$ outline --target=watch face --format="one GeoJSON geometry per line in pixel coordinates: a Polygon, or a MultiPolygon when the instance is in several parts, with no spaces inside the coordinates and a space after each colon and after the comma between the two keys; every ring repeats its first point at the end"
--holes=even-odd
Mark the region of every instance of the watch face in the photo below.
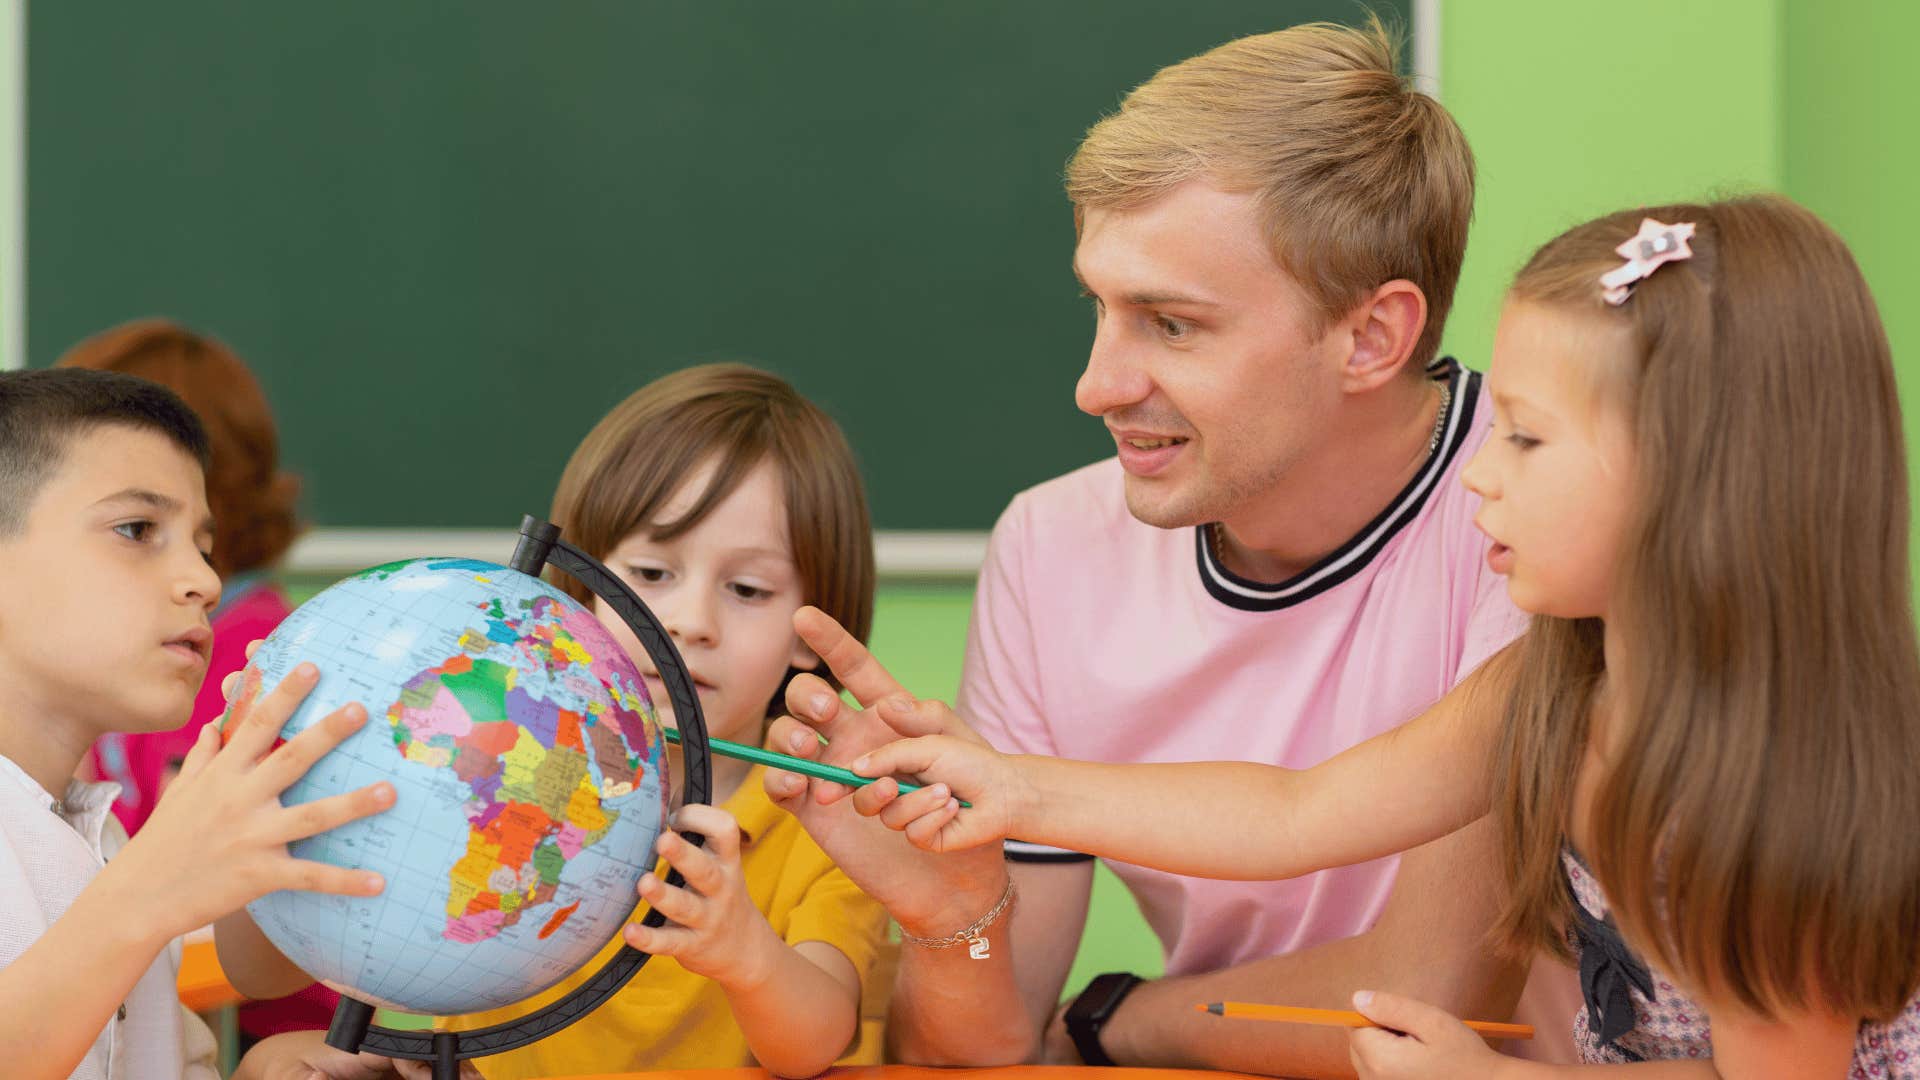
{"type": "Polygon", "coordinates": [[[1068,1008],[1067,1019],[1104,1020],[1131,988],[1141,979],[1129,973],[1107,973],[1096,977],[1068,1008]]]}
{"type": "Polygon", "coordinates": [[[1085,1064],[1095,1066],[1110,1066],[1114,1063],[1101,1046],[1099,1034],[1118,1005],[1132,988],[1144,980],[1130,973],[1119,972],[1102,974],[1091,981],[1069,1006],[1064,1019],[1067,1030],[1085,1064]]]}

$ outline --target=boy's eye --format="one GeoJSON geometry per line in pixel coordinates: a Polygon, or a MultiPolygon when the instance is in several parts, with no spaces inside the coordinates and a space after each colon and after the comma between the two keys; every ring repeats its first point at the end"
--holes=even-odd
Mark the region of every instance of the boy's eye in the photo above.
{"type": "Polygon", "coordinates": [[[639,581],[650,584],[659,583],[665,579],[666,572],[663,568],[645,566],[629,565],[627,571],[629,576],[639,581]]]}
{"type": "Polygon", "coordinates": [[[138,520],[113,525],[113,531],[135,542],[145,542],[154,527],[154,523],[150,521],[138,520]]]}
{"type": "Polygon", "coordinates": [[[744,600],[757,600],[771,595],[771,590],[743,583],[735,582],[728,585],[729,589],[738,597],[744,600]]]}
{"type": "Polygon", "coordinates": [[[1191,332],[1192,326],[1184,321],[1163,315],[1156,315],[1153,320],[1162,335],[1167,341],[1177,342],[1185,339],[1191,332]]]}

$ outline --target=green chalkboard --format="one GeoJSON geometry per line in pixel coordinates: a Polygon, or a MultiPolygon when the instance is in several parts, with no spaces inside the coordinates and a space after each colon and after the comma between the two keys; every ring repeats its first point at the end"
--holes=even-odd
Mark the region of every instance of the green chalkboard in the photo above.
{"type": "MultiPolygon", "coordinates": [[[[568,452],[605,408],[651,377],[693,361],[740,358],[785,374],[842,421],[868,473],[877,523],[888,528],[986,528],[1014,491],[1109,452],[1101,427],[1071,404],[1092,324],[1069,272],[1073,234],[1059,174],[1082,131],[1155,69],[1233,37],[1314,18],[1357,19],[1353,0],[896,0],[350,1],[298,4],[234,0],[61,0],[28,5],[28,321],[30,362],[45,365],[79,337],[126,318],[163,313],[225,338],[256,366],[281,417],[289,465],[306,477],[308,517],[335,526],[502,526],[545,506],[568,452]]],[[[1404,23],[1405,5],[1374,5],[1404,23]]]]}

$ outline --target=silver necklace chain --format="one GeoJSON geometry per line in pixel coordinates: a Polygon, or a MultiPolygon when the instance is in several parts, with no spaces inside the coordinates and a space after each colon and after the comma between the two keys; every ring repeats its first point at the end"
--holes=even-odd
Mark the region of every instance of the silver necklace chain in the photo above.
{"type": "Polygon", "coordinates": [[[1429,458],[1436,453],[1445,428],[1448,415],[1452,391],[1450,382],[1442,382],[1440,388],[1440,400],[1434,427],[1431,433],[1428,445],[1429,458]]]}

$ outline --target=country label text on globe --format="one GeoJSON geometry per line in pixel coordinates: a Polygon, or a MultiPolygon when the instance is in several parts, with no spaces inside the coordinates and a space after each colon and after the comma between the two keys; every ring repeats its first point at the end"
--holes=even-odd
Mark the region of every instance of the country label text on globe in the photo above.
{"type": "Polygon", "coordinates": [[[587,609],[540,580],[487,562],[423,558],[379,567],[341,582],[300,607],[263,645],[243,679],[240,700],[273,685],[303,659],[321,668],[321,683],[286,727],[287,738],[349,700],[366,705],[370,722],[322,760],[283,796],[289,806],[387,778],[400,796],[391,810],[293,845],[294,856],[380,871],[388,879],[385,893],[372,899],[275,892],[248,906],[264,933],[304,970],[363,1000],[421,1013],[458,1013],[496,1007],[536,994],[582,966],[619,930],[636,905],[635,883],[646,870],[671,797],[663,740],[642,680],[622,648],[587,609]]]}

